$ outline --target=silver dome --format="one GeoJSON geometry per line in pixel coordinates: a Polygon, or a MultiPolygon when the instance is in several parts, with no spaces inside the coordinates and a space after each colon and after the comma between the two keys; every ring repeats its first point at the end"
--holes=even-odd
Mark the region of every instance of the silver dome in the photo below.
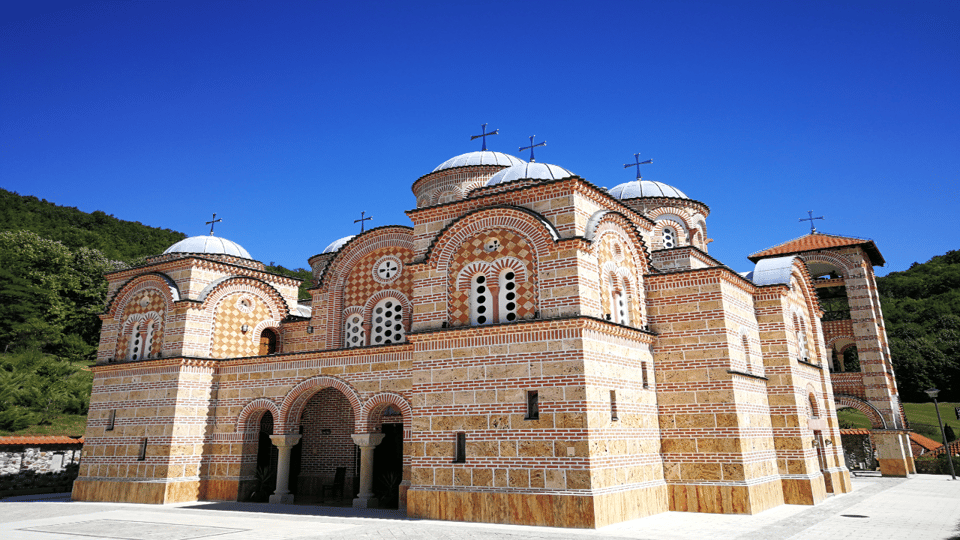
{"type": "Polygon", "coordinates": [[[488,151],[476,151],[457,156],[449,159],[436,167],[432,172],[458,167],[480,165],[490,165],[508,167],[526,162],[513,156],[498,152],[488,151]]]}
{"type": "Polygon", "coordinates": [[[575,174],[565,168],[550,164],[538,163],[522,163],[497,172],[487,181],[486,185],[491,186],[503,183],[524,179],[549,180],[555,180],[575,176],[575,174]]]}
{"type": "Polygon", "coordinates": [[[333,242],[326,247],[322,252],[322,254],[331,253],[338,251],[341,248],[349,241],[356,237],[356,235],[351,235],[339,239],[333,242]]]}
{"type": "Polygon", "coordinates": [[[219,254],[233,256],[253,260],[249,252],[238,244],[225,238],[209,235],[197,236],[187,238],[176,243],[164,251],[164,254],[173,253],[219,254]]]}
{"type": "Polygon", "coordinates": [[[660,182],[644,180],[634,180],[616,186],[607,190],[611,195],[618,199],[627,199],[643,197],[667,197],[689,199],[689,197],[681,191],[669,185],[660,182]]]}

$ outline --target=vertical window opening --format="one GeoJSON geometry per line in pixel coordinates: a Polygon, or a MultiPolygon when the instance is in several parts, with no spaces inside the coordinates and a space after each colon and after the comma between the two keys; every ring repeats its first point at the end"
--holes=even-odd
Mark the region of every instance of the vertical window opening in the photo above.
{"type": "Polygon", "coordinates": [[[405,331],[403,325],[403,308],[401,303],[395,298],[387,298],[378,302],[373,311],[372,318],[372,336],[371,345],[379,345],[393,343],[401,343],[405,338],[405,331]]]}
{"type": "Polygon", "coordinates": [[[648,370],[646,362],[641,362],[642,385],[645,389],[649,388],[648,370]]]}
{"type": "Polygon", "coordinates": [[[676,246],[676,233],[673,228],[669,227],[663,227],[663,247],[668,249],[676,246]]]}
{"type": "Polygon", "coordinates": [[[748,373],[754,373],[753,365],[752,365],[750,352],[748,340],[746,335],[741,336],[742,340],[742,344],[744,355],[745,366],[748,373]]]}
{"type": "Polygon", "coordinates": [[[457,432],[456,435],[455,456],[454,463],[465,463],[466,459],[466,432],[457,432]]]}
{"type": "Polygon", "coordinates": [[[500,322],[511,322],[517,320],[517,285],[515,272],[511,269],[506,269],[499,275],[499,312],[500,322]]]}
{"type": "Polygon", "coordinates": [[[113,431],[115,427],[116,409],[111,410],[108,416],[107,425],[105,429],[107,431],[113,431]]]}
{"type": "Polygon", "coordinates": [[[147,438],[143,438],[141,442],[140,448],[138,456],[138,461],[145,461],[147,448],[148,440],[147,438]]]}
{"type": "Polygon", "coordinates": [[[532,420],[539,419],[539,409],[538,390],[532,390],[527,392],[527,410],[525,419],[532,420]]]}
{"type": "Polygon", "coordinates": [[[362,317],[358,314],[354,314],[347,317],[344,330],[344,347],[359,347],[365,345],[366,339],[365,331],[362,324],[362,317]]]}
{"type": "Polygon", "coordinates": [[[610,390],[610,402],[611,420],[614,421],[618,420],[617,402],[616,395],[616,390],[610,390]]]}
{"type": "Polygon", "coordinates": [[[486,283],[486,276],[481,273],[477,273],[471,280],[471,321],[472,325],[480,325],[489,324],[493,322],[491,318],[492,312],[492,299],[486,283]]]}

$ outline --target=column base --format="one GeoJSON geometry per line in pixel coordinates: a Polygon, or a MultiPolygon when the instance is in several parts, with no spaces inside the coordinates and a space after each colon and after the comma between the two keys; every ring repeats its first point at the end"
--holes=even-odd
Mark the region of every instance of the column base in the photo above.
{"type": "Polygon", "coordinates": [[[378,508],[378,499],[374,497],[370,497],[364,498],[358,497],[353,500],[353,508],[378,508]]]}
{"type": "Polygon", "coordinates": [[[269,499],[269,503],[274,504],[292,504],[294,501],[294,495],[291,493],[284,494],[276,494],[270,495],[269,499]]]}

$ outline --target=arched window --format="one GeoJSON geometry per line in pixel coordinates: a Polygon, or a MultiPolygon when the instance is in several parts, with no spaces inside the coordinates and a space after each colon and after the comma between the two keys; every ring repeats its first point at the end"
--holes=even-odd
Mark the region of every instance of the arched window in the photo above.
{"type": "Polygon", "coordinates": [[[373,310],[371,325],[371,345],[379,345],[402,342],[405,338],[405,330],[403,324],[403,304],[396,298],[388,297],[377,303],[373,310]]]}
{"type": "Polygon", "coordinates": [[[812,392],[808,394],[808,402],[810,414],[810,418],[819,418],[820,414],[819,409],[815,395],[812,392]]]}
{"type": "Polygon", "coordinates": [[[516,274],[511,268],[504,268],[499,275],[499,293],[498,304],[499,308],[498,312],[499,318],[499,322],[511,322],[517,319],[517,291],[516,274]]]}
{"type": "Polygon", "coordinates": [[[676,231],[671,227],[665,226],[662,233],[663,239],[663,247],[666,249],[672,248],[676,246],[676,231]]]}
{"type": "Polygon", "coordinates": [[[154,323],[153,319],[143,319],[134,324],[128,349],[128,357],[132,360],[138,360],[146,358],[150,358],[154,331],[154,323]]]}
{"type": "Polygon", "coordinates": [[[482,325],[492,323],[492,298],[486,282],[486,276],[482,273],[476,273],[471,280],[470,302],[471,310],[471,325],[482,325]]]}
{"type": "Polygon", "coordinates": [[[366,338],[365,331],[362,325],[363,320],[361,314],[352,314],[346,318],[344,326],[344,347],[359,347],[366,345],[366,338]]]}

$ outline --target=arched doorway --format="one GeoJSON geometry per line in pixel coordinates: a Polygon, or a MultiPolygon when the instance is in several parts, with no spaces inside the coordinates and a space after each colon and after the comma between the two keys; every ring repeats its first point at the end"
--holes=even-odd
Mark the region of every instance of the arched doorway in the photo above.
{"type": "Polygon", "coordinates": [[[275,489],[278,458],[278,451],[270,439],[274,428],[274,418],[270,411],[265,411],[258,421],[251,419],[255,423],[256,429],[254,433],[246,439],[242,469],[242,473],[245,479],[238,494],[240,500],[248,500],[258,502],[266,502],[275,489]]]}
{"type": "Polygon", "coordinates": [[[390,404],[386,404],[379,407],[373,411],[371,417],[376,420],[373,426],[375,432],[383,433],[384,437],[374,450],[373,469],[373,492],[377,499],[379,508],[397,508],[400,501],[400,486],[404,479],[403,448],[404,432],[403,417],[398,407],[390,404]]]}
{"type": "Polygon", "coordinates": [[[258,354],[261,356],[277,353],[277,343],[278,341],[276,332],[272,329],[266,327],[261,333],[259,341],[259,350],[258,354]]]}
{"type": "Polygon", "coordinates": [[[357,448],[351,436],[354,432],[354,409],[347,397],[336,388],[328,387],[316,391],[305,403],[299,419],[299,427],[301,435],[299,457],[294,453],[291,457],[291,491],[296,494],[298,502],[322,502],[327,505],[350,505],[357,492],[358,470],[357,448]],[[324,486],[332,487],[337,479],[338,469],[342,469],[343,490],[324,490],[324,486]]]}

